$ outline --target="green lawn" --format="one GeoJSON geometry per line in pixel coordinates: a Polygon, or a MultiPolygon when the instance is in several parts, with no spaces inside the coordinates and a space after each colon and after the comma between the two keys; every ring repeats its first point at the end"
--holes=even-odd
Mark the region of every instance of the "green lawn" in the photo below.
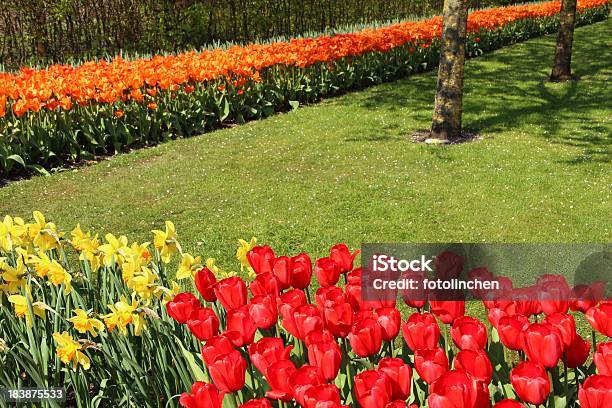
{"type": "Polygon", "coordinates": [[[267,119],[114,157],[97,164],[45,177],[11,183],[0,189],[0,213],[29,217],[36,208],[64,229],[80,222],[83,228],[128,235],[131,240],[151,240],[150,229],[162,227],[165,219],[173,220],[184,248],[193,254],[216,258],[230,269],[237,239],[255,236],[285,255],[308,250],[314,257],[325,253],[330,244],[343,241],[356,248],[362,242],[412,241],[417,242],[611,242],[611,201],[612,67],[607,40],[612,35],[612,20],[576,30],[574,68],[582,80],[568,84],[547,84],[554,47],[554,36],[541,37],[467,62],[464,124],[486,138],[473,143],[438,148],[410,142],[411,132],[429,127],[436,79],[435,73],[414,76],[267,119]]]}

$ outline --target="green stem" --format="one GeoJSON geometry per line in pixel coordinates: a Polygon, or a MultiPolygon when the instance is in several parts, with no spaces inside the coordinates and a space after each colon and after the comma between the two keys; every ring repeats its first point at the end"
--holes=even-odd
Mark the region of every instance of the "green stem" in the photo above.
{"type": "Polygon", "coordinates": [[[231,405],[234,408],[238,408],[239,404],[238,405],[238,400],[236,394],[237,393],[229,393],[231,405]]]}
{"type": "Polygon", "coordinates": [[[569,386],[568,381],[568,375],[567,358],[566,353],[564,350],[563,357],[564,379],[564,394],[567,399],[568,394],[568,390],[569,386]]]}

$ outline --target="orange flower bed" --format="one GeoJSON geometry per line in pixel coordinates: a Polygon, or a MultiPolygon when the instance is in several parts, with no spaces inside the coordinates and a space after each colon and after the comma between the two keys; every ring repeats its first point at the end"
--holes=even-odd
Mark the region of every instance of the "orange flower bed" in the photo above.
{"type": "MultiPolygon", "coordinates": [[[[80,66],[56,65],[39,70],[24,67],[18,74],[0,73],[0,117],[6,115],[3,108],[7,101],[17,116],[44,108],[53,109],[59,107],[68,110],[76,104],[83,105],[93,102],[100,103],[111,103],[130,99],[142,101],[142,88],[175,89],[190,82],[200,82],[232,75],[256,77],[261,70],[276,65],[307,67],[317,63],[334,61],[342,58],[360,55],[371,52],[383,52],[408,43],[428,43],[441,34],[441,16],[422,21],[400,23],[381,28],[369,29],[354,33],[300,39],[263,45],[235,46],[228,49],[198,52],[188,52],[171,56],[156,56],[152,58],[127,61],[119,57],[111,61],[87,62],[80,66]]],[[[476,11],[469,16],[468,31],[475,32],[482,30],[493,30],[520,19],[550,16],[559,12],[560,1],[476,11]]],[[[606,4],[608,0],[579,0],[579,8],[584,9],[606,4]]]]}
{"type": "MultiPolygon", "coordinates": [[[[418,22],[405,22],[349,33],[211,50],[128,60],[118,57],[112,60],[89,61],[78,66],[54,65],[44,69],[22,68],[18,73],[0,73],[0,175],[36,171],[45,173],[45,169],[117,152],[129,147],[155,144],[171,138],[191,136],[216,128],[226,122],[240,123],[261,118],[327,97],[391,80],[433,68],[438,64],[442,19],[436,17],[418,22]]],[[[473,56],[558,29],[559,1],[483,10],[469,14],[467,53],[473,56]]],[[[579,0],[578,26],[608,18],[610,8],[608,0],[579,0]]]]}

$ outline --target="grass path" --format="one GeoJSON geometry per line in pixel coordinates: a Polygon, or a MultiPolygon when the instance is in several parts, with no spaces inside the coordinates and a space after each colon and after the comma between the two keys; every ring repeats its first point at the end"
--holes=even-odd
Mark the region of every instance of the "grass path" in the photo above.
{"type": "Polygon", "coordinates": [[[611,206],[612,63],[606,38],[612,38],[612,20],[576,29],[574,67],[582,81],[562,85],[546,83],[553,54],[554,36],[541,37],[467,62],[464,124],[487,138],[478,142],[441,148],[411,143],[408,136],[415,130],[429,127],[436,79],[434,73],[414,76],[257,122],[114,157],[96,165],[13,183],[0,189],[0,213],[28,217],[37,208],[64,229],[77,223],[100,232],[127,234],[132,240],[150,240],[150,229],[161,227],[166,219],[174,220],[184,249],[192,253],[229,262],[237,239],[254,236],[285,254],[305,250],[316,256],[324,253],[330,244],[343,241],[356,248],[361,242],[391,241],[538,242],[611,242],[611,206]]]}

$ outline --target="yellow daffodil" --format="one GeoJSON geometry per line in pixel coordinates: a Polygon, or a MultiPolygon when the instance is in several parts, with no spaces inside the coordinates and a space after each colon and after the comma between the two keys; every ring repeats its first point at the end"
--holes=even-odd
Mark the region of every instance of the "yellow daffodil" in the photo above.
{"type": "Polygon", "coordinates": [[[121,266],[122,272],[122,277],[124,282],[128,282],[146,266],[148,265],[151,258],[151,255],[147,247],[150,244],[147,242],[142,244],[134,243],[128,248],[126,248],[126,252],[125,259],[121,266]]]}
{"type": "Polygon", "coordinates": [[[103,262],[106,266],[110,266],[116,263],[121,266],[128,248],[127,244],[128,242],[126,236],[115,237],[114,235],[109,233],[105,235],[107,243],[99,246],[98,249],[103,255],[103,262]]]}
{"type": "Polygon", "coordinates": [[[137,336],[139,335],[144,325],[144,319],[135,311],[138,307],[138,303],[135,298],[135,294],[132,294],[132,303],[128,303],[125,297],[121,297],[119,302],[117,302],[113,305],[107,305],[112,312],[102,317],[109,331],[112,332],[117,326],[123,335],[127,334],[127,327],[130,323],[134,325],[134,331],[137,336]]]}
{"type": "Polygon", "coordinates": [[[173,254],[181,250],[177,240],[176,233],[174,225],[171,221],[165,221],[165,231],[157,230],[152,231],[154,235],[154,246],[160,253],[161,258],[164,263],[169,263],[171,258],[173,254]]]}
{"type": "Polygon", "coordinates": [[[97,337],[98,333],[104,330],[104,324],[100,320],[90,317],[87,311],[80,309],[74,309],[73,312],[76,316],[66,319],[70,322],[73,323],[74,327],[79,333],[83,334],[89,332],[93,337],[97,337]]]}
{"type": "Polygon", "coordinates": [[[136,272],[134,276],[129,280],[127,282],[127,287],[136,292],[140,298],[146,299],[150,299],[154,293],[157,287],[156,282],[158,278],[149,268],[142,266],[140,271],[136,272]]]}
{"type": "Polygon", "coordinates": [[[22,218],[17,217],[13,218],[7,215],[1,223],[0,221],[0,248],[9,253],[16,246],[22,245],[24,237],[27,231],[27,229],[22,218]]]}
{"type": "Polygon", "coordinates": [[[64,293],[67,294],[71,292],[72,275],[66,271],[62,265],[57,262],[58,261],[53,260],[48,271],[48,276],[49,282],[56,286],[64,285],[64,293]]]}
{"type": "MultiPolygon", "coordinates": [[[[25,296],[21,295],[12,295],[8,297],[9,302],[12,303],[16,317],[21,318],[26,317],[27,324],[32,325],[32,317],[28,309],[28,301],[25,296]]],[[[45,310],[40,302],[32,302],[32,299],[30,295],[28,295],[29,300],[31,304],[32,312],[37,316],[44,319],[45,317],[45,310]]]]}
{"type": "Polygon", "coordinates": [[[21,287],[25,286],[25,276],[26,270],[22,257],[18,257],[16,266],[14,267],[8,264],[5,258],[0,258],[0,277],[4,283],[0,284],[0,291],[10,294],[17,293],[21,287]]]}
{"type": "Polygon", "coordinates": [[[28,234],[34,245],[42,251],[46,251],[57,248],[60,246],[59,239],[62,235],[58,232],[54,223],[47,223],[43,214],[38,211],[34,211],[33,215],[36,223],[28,224],[27,226],[28,230],[28,234]]]}
{"type": "Polygon", "coordinates": [[[80,350],[84,349],[83,345],[73,339],[65,330],[61,335],[59,332],[53,333],[53,338],[57,345],[56,349],[56,353],[64,364],[68,365],[72,363],[75,370],[79,364],[86,370],[90,368],[90,359],[80,350]]]}
{"type": "Polygon", "coordinates": [[[90,267],[93,271],[97,271],[99,269],[103,255],[102,253],[99,253],[98,249],[100,245],[97,234],[92,238],[90,232],[84,233],[78,223],[77,225],[71,232],[72,239],[71,242],[72,246],[79,252],[79,259],[82,261],[87,261],[90,267]]]}
{"type": "Polygon", "coordinates": [[[249,242],[245,241],[246,240],[239,239],[239,246],[236,252],[236,257],[241,264],[241,271],[246,267],[251,268],[246,255],[256,245],[257,239],[253,236],[249,242]]]}
{"type": "Polygon", "coordinates": [[[194,257],[187,253],[183,254],[177,273],[176,279],[180,280],[193,277],[197,271],[201,268],[201,256],[194,257]]]}

